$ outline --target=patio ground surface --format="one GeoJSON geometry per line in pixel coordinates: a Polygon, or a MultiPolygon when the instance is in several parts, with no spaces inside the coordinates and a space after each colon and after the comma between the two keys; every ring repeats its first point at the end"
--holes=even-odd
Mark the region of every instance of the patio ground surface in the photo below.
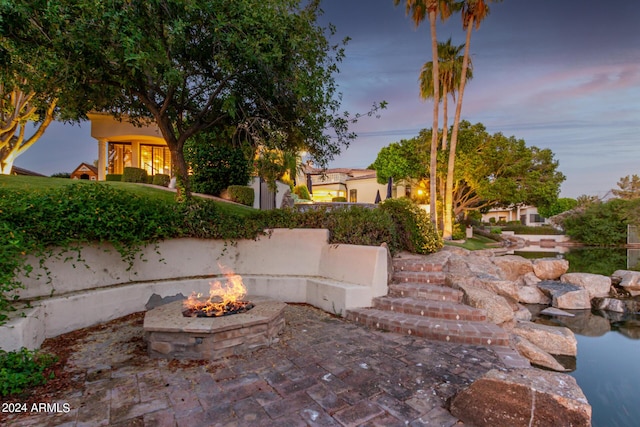
{"type": "Polygon", "coordinates": [[[286,327],[277,344],[248,354],[216,361],[173,361],[150,359],[147,355],[142,328],[143,313],[138,313],[107,323],[74,332],[45,341],[43,349],[61,356],[57,378],[28,397],[4,399],[4,402],[26,403],[27,413],[19,414],[0,413],[0,425],[13,426],[266,426],[449,426],[462,424],[445,409],[447,400],[490,369],[505,367],[501,357],[491,348],[435,342],[419,338],[371,330],[305,305],[288,305],[285,311],[286,327]],[[58,412],[32,412],[32,403],[58,403],[58,412]]]}

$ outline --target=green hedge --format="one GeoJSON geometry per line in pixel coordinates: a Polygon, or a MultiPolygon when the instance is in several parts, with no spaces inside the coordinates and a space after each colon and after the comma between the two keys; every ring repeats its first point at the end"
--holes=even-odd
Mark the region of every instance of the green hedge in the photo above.
{"type": "Polygon", "coordinates": [[[380,209],[390,213],[397,227],[396,246],[413,253],[423,254],[427,254],[435,252],[443,246],[443,242],[430,220],[428,214],[415,203],[409,199],[405,198],[399,198],[395,199],[387,199],[380,205],[380,209]]]}
{"type": "Polygon", "coordinates": [[[125,167],[124,172],[122,176],[122,181],[125,182],[143,183],[147,183],[147,174],[146,170],[140,168],[130,167],[125,167]]]}
{"type": "Polygon", "coordinates": [[[347,202],[347,201],[346,197],[333,197],[332,200],[332,202],[347,202]]]}
{"type": "Polygon", "coordinates": [[[106,181],[122,182],[123,175],[121,174],[107,174],[106,177],[106,181]]]}
{"type": "Polygon", "coordinates": [[[153,175],[152,182],[152,184],[161,186],[168,187],[170,180],[171,179],[169,175],[163,174],[155,174],[157,175],[153,175]]]}
{"type": "Polygon", "coordinates": [[[237,203],[240,203],[247,206],[253,206],[255,195],[254,189],[246,186],[242,186],[232,185],[227,188],[228,194],[231,200],[237,203]]]}

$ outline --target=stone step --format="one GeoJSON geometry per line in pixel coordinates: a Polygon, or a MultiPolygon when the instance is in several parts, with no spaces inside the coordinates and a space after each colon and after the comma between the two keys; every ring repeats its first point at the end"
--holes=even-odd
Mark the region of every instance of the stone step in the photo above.
{"type": "Polygon", "coordinates": [[[414,298],[426,300],[443,301],[462,302],[463,291],[442,286],[419,283],[401,283],[399,284],[390,284],[389,287],[388,295],[392,297],[401,297],[414,298]]]}
{"type": "Polygon", "coordinates": [[[445,274],[440,271],[399,271],[395,270],[393,274],[393,282],[398,283],[403,283],[414,282],[441,285],[445,284],[445,274]]]}
{"type": "Polygon", "coordinates": [[[441,319],[471,321],[482,322],[487,320],[486,311],[451,301],[437,301],[411,298],[377,297],[373,301],[373,307],[380,310],[384,310],[394,312],[441,319]]]}
{"type": "Polygon", "coordinates": [[[497,325],[485,322],[458,321],[443,319],[438,319],[402,313],[398,313],[371,308],[351,309],[346,312],[347,319],[369,327],[401,334],[412,335],[439,341],[450,342],[473,345],[492,346],[500,346],[505,347],[509,345],[509,334],[497,325]]]}
{"type": "Polygon", "coordinates": [[[425,261],[420,259],[394,259],[393,262],[394,271],[410,271],[433,272],[440,272],[444,269],[441,263],[425,261]]]}

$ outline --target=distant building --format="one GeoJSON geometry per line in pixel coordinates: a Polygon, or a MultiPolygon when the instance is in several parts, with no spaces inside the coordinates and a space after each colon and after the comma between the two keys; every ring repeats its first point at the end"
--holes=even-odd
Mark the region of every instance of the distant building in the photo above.
{"type": "Polygon", "coordinates": [[[32,176],[37,176],[44,177],[45,175],[31,171],[15,166],[13,166],[11,171],[11,175],[32,176]]]}
{"type": "MultiPolygon", "coordinates": [[[[379,193],[381,201],[386,200],[389,188],[387,183],[381,184],[377,182],[377,175],[375,170],[354,168],[335,168],[326,170],[305,166],[295,179],[298,184],[303,184],[311,182],[312,201],[317,202],[330,202],[337,197],[344,197],[349,203],[374,203],[379,193]]],[[[400,183],[392,183],[391,194],[392,198],[408,195],[409,187],[400,183]]]]}
{"type": "Polygon", "coordinates": [[[497,208],[489,210],[487,213],[482,215],[482,222],[491,222],[492,217],[495,222],[506,222],[519,221],[521,224],[529,226],[539,226],[548,224],[547,219],[539,215],[537,207],[531,206],[513,206],[505,208],[497,208]]]}
{"type": "Polygon", "coordinates": [[[79,179],[90,180],[94,181],[98,180],[98,168],[92,165],[83,162],[71,173],[70,178],[73,179],[79,179]]]}

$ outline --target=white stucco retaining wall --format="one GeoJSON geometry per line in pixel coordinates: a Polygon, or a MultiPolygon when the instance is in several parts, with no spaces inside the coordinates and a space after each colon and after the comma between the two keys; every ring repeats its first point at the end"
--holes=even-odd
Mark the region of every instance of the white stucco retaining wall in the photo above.
{"type": "MultiPolygon", "coordinates": [[[[372,298],[387,294],[387,249],[382,247],[328,244],[329,231],[314,229],[276,229],[269,235],[255,240],[243,240],[233,244],[215,240],[193,239],[178,239],[162,242],[144,249],[142,259],[137,258],[131,269],[110,245],[88,245],[81,250],[82,262],[74,252],[45,261],[50,274],[48,280],[44,270],[36,268],[30,276],[21,279],[27,288],[18,293],[20,299],[31,300],[34,308],[24,311],[27,317],[16,317],[0,328],[0,348],[9,351],[23,347],[38,348],[44,339],[143,310],[146,303],[154,293],[163,297],[178,294],[188,295],[193,291],[207,293],[210,282],[222,278],[226,270],[241,275],[250,295],[264,295],[287,302],[308,303],[329,312],[340,314],[350,308],[370,306],[372,298]]],[[[32,265],[39,264],[32,258],[32,265]]]]}

